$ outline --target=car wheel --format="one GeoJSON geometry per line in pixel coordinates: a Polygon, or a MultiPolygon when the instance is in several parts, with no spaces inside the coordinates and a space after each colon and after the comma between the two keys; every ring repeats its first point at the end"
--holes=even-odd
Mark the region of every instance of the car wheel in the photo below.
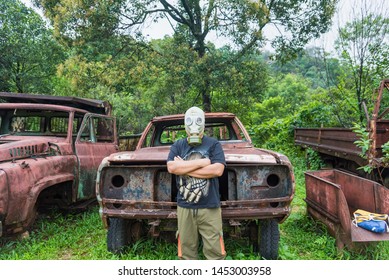
{"type": "Polygon", "coordinates": [[[129,245],[131,241],[131,228],[130,221],[125,219],[119,218],[109,218],[109,226],[107,234],[107,247],[109,252],[116,254],[124,252],[125,247],[129,245]]]}
{"type": "Polygon", "coordinates": [[[278,259],[278,254],[280,234],[279,229],[278,221],[274,219],[267,220],[261,220],[260,236],[260,240],[259,249],[261,257],[268,260],[274,260],[278,259]]]}

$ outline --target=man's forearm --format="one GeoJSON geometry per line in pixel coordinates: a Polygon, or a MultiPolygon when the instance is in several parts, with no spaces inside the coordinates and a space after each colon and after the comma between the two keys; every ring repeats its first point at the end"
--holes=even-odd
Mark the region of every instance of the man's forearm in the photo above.
{"type": "Polygon", "coordinates": [[[219,163],[215,163],[210,165],[209,165],[195,170],[187,173],[186,174],[190,176],[202,179],[208,179],[222,176],[224,169],[225,168],[223,164],[219,163]]]}
{"type": "Polygon", "coordinates": [[[173,161],[169,161],[167,164],[168,172],[177,175],[187,175],[187,174],[196,170],[207,166],[211,164],[209,159],[206,158],[187,161],[185,161],[178,157],[176,157],[173,161]]]}

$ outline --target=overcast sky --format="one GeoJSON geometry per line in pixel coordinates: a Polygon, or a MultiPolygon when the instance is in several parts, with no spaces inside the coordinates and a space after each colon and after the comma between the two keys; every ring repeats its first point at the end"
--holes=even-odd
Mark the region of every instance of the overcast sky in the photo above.
{"type": "Polygon", "coordinates": [[[338,34],[339,27],[343,27],[346,23],[351,21],[354,18],[360,18],[361,14],[366,14],[367,11],[377,15],[380,14],[386,17],[389,16],[389,0],[340,0],[338,4],[337,12],[333,19],[333,24],[331,30],[320,38],[313,42],[312,41],[312,45],[323,48],[329,51],[333,51],[333,46],[338,34]]]}

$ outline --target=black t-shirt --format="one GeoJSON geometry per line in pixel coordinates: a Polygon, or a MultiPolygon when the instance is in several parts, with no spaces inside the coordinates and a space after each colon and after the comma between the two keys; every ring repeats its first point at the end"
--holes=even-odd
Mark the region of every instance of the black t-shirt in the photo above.
{"type": "MultiPolygon", "coordinates": [[[[180,207],[189,208],[215,208],[220,207],[219,186],[218,178],[204,179],[199,179],[188,176],[177,176],[177,188],[178,186],[177,202],[180,207]]],[[[200,158],[209,158],[212,164],[215,163],[220,163],[226,166],[224,153],[221,144],[216,139],[205,136],[202,139],[202,144],[198,146],[190,146],[188,143],[186,138],[176,141],[171,147],[167,161],[173,161],[175,156],[179,156],[185,160],[190,160],[200,158]]]]}

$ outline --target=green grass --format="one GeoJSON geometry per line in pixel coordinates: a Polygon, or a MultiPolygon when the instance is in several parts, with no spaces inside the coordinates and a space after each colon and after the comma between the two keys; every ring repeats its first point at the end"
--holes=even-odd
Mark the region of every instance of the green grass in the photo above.
{"type": "MultiPolygon", "coordinates": [[[[3,241],[3,245],[0,249],[0,259],[5,260],[117,260],[121,259],[142,260],[177,260],[177,247],[175,242],[170,242],[159,239],[143,239],[137,242],[122,255],[115,255],[107,251],[106,242],[106,231],[103,227],[98,212],[98,208],[94,207],[83,213],[69,215],[53,212],[48,215],[43,215],[36,221],[35,226],[29,237],[22,240],[14,241],[3,241]]],[[[227,259],[258,259],[258,257],[251,249],[246,240],[226,240],[226,245],[230,250],[227,259]]]]}
{"type": "MultiPolygon", "coordinates": [[[[19,241],[3,240],[0,249],[0,259],[5,260],[132,260],[176,260],[177,244],[157,239],[144,239],[137,242],[123,255],[115,255],[107,251],[106,242],[106,231],[103,227],[97,207],[94,207],[82,213],[65,214],[54,211],[40,216],[36,222],[28,238],[19,241]]],[[[292,204],[292,212],[288,219],[280,225],[281,236],[279,254],[280,259],[287,260],[389,260],[389,242],[370,243],[365,250],[358,252],[349,251],[346,249],[339,253],[336,248],[335,239],[329,235],[325,226],[319,222],[309,218],[306,214],[306,206],[304,201],[305,193],[303,169],[295,169],[296,181],[296,194],[292,204]]],[[[227,260],[250,260],[259,259],[246,240],[226,239],[227,260]]]]}

